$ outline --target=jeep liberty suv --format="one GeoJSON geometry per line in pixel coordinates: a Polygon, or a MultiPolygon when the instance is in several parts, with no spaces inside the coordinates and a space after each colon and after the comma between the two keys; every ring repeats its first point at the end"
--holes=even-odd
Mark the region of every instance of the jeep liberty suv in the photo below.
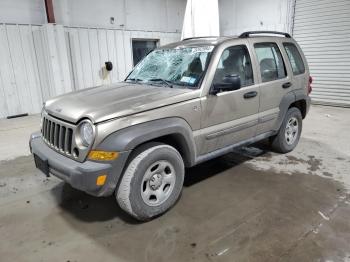
{"type": "Polygon", "coordinates": [[[109,196],[114,194],[121,208],[138,220],[148,220],[169,210],[176,202],[182,190],[186,168],[230,152],[235,148],[269,138],[274,150],[283,153],[293,150],[299,141],[303,121],[309,109],[312,77],[310,77],[306,60],[299,46],[289,34],[269,31],[245,32],[238,37],[200,37],[187,39],[157,48],[146,56],[121,83],[91,88],[59,96],[45,102],[42,112],[41,132],[31,134],[30,145],[37,168],[47,175],[51,174],[65,181],[75,188],[96,196],[109,196]]]}

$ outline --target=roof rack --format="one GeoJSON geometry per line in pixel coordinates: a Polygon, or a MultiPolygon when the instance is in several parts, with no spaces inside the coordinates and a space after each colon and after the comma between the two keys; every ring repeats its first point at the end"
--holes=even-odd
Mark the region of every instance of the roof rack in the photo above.
{"type": "Polygon", "coordinates": [[[238,37],[241,38],[246,38],[253,34],[273,34],[282,35],[288,38],[291,38],[291,35],[289,33],[274,31],[248,31],[243,33],[238,37]]]}
{"type": "Polygon", "coordinates": [[[181,41],[190,40],[194,39],[209,38],[214,38],[218,36],[199,36],[197,37],[191,37],[182,39],[181,41]]]}

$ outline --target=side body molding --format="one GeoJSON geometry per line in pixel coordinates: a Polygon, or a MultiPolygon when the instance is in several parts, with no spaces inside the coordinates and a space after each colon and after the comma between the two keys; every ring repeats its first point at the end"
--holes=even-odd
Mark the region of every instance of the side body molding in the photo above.
{"type": "Polygon", "coordinates": [[[96,150],[117,151],[129,151],[148,141],[155,140],[162,141],[162,138],[170,138],[171,142],[175,143],[184,159],[185,165],[188,167],[195,164],[196,152],[196,148],[192,130],[188,123],[181,118],[175,117],[167,118],[155,120],[131,126],[115,132],[109,135],[97,146],[96,150]]]}

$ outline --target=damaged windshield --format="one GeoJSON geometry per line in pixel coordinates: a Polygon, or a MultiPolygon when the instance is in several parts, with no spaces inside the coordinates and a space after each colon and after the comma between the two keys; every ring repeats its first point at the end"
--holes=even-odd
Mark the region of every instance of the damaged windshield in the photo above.
{"type": "Polygon", "coordinates": [[[203,47],[192,47],[169,49],[161,49],[155,50],[148,55],[138,64],[127,78],[126,81],[141,82],[145,82],[148,84],[158,84],[170,87],[176,85],[185,86],[191,88],[196,88],[204,74],[209,58],[210,54],[213,50],[213,46],[205,46],[203,47]]]}

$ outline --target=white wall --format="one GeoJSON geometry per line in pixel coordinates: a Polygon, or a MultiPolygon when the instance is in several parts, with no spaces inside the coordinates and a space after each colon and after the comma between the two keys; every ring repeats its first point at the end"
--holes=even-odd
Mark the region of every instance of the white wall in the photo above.
{"type": "MultiPolygon", "coordinates": [[[[96,0],[53,0],[56,23],[68,26],[115,28],[123,28],[129,30],[162,31],[171,32],[181,32],[183,17],[186,4],[186,0],[96,0]],[[110,17],[114,17],[115,21],[113,25],[110,22],[110,17]]],[[[33,24],[43,24],[47,22],[46,18],[44,0],[0,0],[0,23],[33,24]]]]}
{"type": "MultiPolygon", "coordinates": [[[[72,26],[114,28],[123,28],[129,30],[162,31],[167,32],[181,32],[186,4],[186,0],[53,0],[55,12],[56,22],[63,25],[72,26]],[[110,24],[110,16],[115,18],[114,24],[110,24]]],[[[221,35],[235,35],[247,30],[261,30],[266,29],[273,30],[290,31],[290,27],[292,14],[292,4],[295,0],[219,0],[220,26],[221,35]]],[[[46,18],[44,4],[44,0],[0,0],[0,23],[46,24],[46,18]]]]}
{"type": "Polygon", "coordinates": [[[185,9],[186,4],[186,0],[135,0],[131,1],[126,1],[126,27],[131,30],[147,30],[151,29],[159,31],[176,32],[174,31],[181,32],[185,9]]]}
{"type": "Polygon", "coordinates": [[[111,27],[120,28],[119,26],[125,23],[125,1],[121,0],[53,0],[56,20],[56,23],[71,26],[99,27],[111,27]],[[115,21],[114,25],[110,24],[110,17],[114,17],[115,21]]]}
{"type": "Polygon", "coordinates": [[[132,31],[116,29],[102,29],[80,28],[71,28],[67,27],[66,30],[68,34],[70,45],[71,61],[73,66],[72,73],[74,81],[73,90],[81,89],[100,85],[114,83],[123,80],[131,70],[133,66],[132,45],[132,39],[139,38],[158,39],[160,45],[163,45],[180,40],[180,33],[172,33],[136,31],[132,31]],[[103,70],[105,61],[111,61],[113,64],[113,70],[107,74],[103,70]]]}
{"type": "Polygon", "coordinates": [[[268,30],[285,31],[290,32],[291,28],[290,27],[292,15],[292,8],[293,0],[219,0],[220,29],[221,35],[237,35],[245,31],[256,30],[268,30]]]}
{"type": "Polygon", "coordinates": [[[42,104],[42,95],[40,87],[40,78],[39,74],[40,70],[38,69],[35,49],[34,44],[34,38],[32,32],[38,30],[39,26],[17,25],[7,25],[1,24],[0,27],[0,118],[21,113],[26,113],[39,112],[42,104]]]}
{"type": "Polygon", "coordinates": [[[186,0],[134,0],[130,1],[124,0],[54,0],[55,15],[57,23],[69,26],[96,27],[111,28],[123,28],[129,30],[143,30],[147,31],[180,32],[182,27],[182,23],[186,2],[186,0]],[[114,17],[114,24],[110,24],[110,17],[114,17]]]}
{"type": "Polygon", "coordinates": [[[48,24],[40,26],[7,24],[0,24],[0,118],[23,113],[39,113],[43,102],[49,98],[64,93],[84,88],[117,82],[124,79],[132,67],[132,55],[131,42],[133,38],[144,38],[159,39],[161,45],[180,40],[180,33],[158,32],[112,29],[79,28],[48,24]],[[107,73],[103,70],[105,61],[112,61],[114,66],[111,72],[107,73]]]}
{"type": "MultiPolygon", "coordinates": [[[[131,38],[147,38],[160,39],[160,45],[179,39],[186,4],[185,0],[54,0],[55,14],[58,25],[33,26],[32,24],[46,24],[44,0],[0,0],[0,58],[0,118],[19,113],[38,113],[43,100],[61,93],[100,84],[113,82],[123,79],[132,66],[131,38]],[[107,60],[113,61],[114,71],[107,77],[101,75],[102,64],[107,60]],[[115,25],[110,25],[110,19],[112,15],[115,19],[115,25]]],[[[221,35],[234,35],[246,30],[254,30],[263,29],[288,31],[291,17],[291,0],[219,0],[221,35]]]]}
{"type": "Polygon", "coordinates": [[[41,24],[46,23],[46,16],[45,9],[44,0],[0,0],[0,23],[6,23],[29,24],[41,24]]]}

